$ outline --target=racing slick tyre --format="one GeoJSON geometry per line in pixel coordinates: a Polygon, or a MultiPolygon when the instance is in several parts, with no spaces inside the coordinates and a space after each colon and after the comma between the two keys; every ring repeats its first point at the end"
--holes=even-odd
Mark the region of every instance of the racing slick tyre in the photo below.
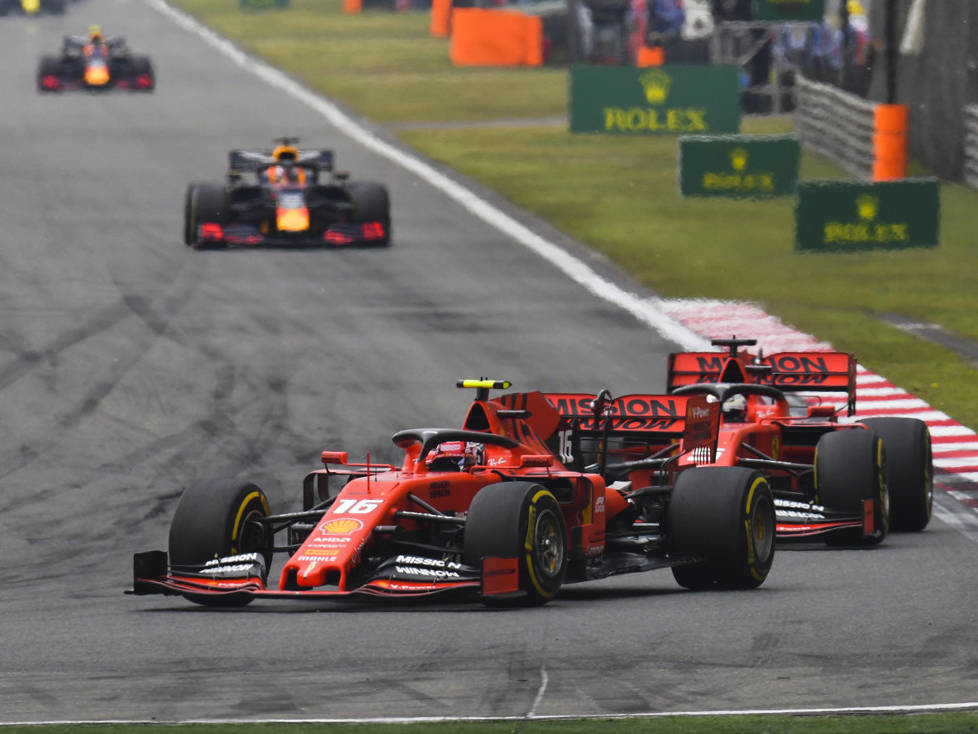
{"type": "Polygon", "coordinates": [[[44,81],[46,78],[53,77],[60,80],[62,69],[60,61],[57,57],[51,56],[43,56],[39,63],[37,79],[37,84],[39,92],[50,92],[57,91],[60,87],[60,83],[55,87],[45,86],[44,81]]]}
{"type": "Polygon", "coordinates": [[[886,457],[885,464],[885,477],[889,493],[891,518],[890,529],[900,531],[921,531],[928,525],[932,513],[933,495],[933,471],[931,441],[927,424],[918,419],[910,418],[889,417],[864,419],[859,421],[882,438],[886,457]]]}
{"type": "Polygon", "coordinates": [[[552,599],[560,590],[566,570],[567,550],[566,528],[562,511],[556,497],[547,489],[532,482],[502,482],[486,486],[475,495],[469,509],[465,529],[463,563],[480,569],[485,557],[518,558],[520,596],[503,598],[484,596],[483,600],[487,605],[506,604],[542,605],[552,599]]]}
{"type": "MultiPolygon", "coordinates": [[[[265,576],[272,560],[272,537],[260,520],[270,514],[269,503],[263,491],[255,484],[243,480],[227,479],[200,482],[189,485],[181,497],[171,523],[169,538],[169,561],[172,567],[186,566],[199,567],[211,559],[253,552],[261,554],[265,558],[265,576]]],[[[216,606],[242,606],[252,600],[249,595],[209,596],[190,596],[186,597],[198,603],[216,606]]]]}
{"type": "Polygon", "coordinates": [[[762,585],[770,570],[775,552],[776,523],[773,495],[767,480],[759,472],[741,467],[703,467],[683,471],[678,477],[672,493],[667,513],[667,542],[671,557],[695,557],[703,559],[691,564],[672,566],[673,575],[679,585],[692,590],[717,589],[751,589],[762,585]]]}
{"type": "Polygon", "coordinates": [[[864,500],[873,500],[873,531],[865,536],[862,528],[840,530],[826,535],[827,545],[853,545],[874,546],[882,542],[889,530],[890,516],[890,504],[885,471],[885,457],[882,439],[872,430],[854,428],[826,433],[817,442],[815,454],[815,487],[817,502],[825,507],[827,512],[843,512],[863,516],[864,500]]]}
{"type": "Polygon", "coordinates": [[[348,184],[347,188],[354,206],[354,216],[356,222],[380,222],[384,228],[384,237],[376,241],[377,244],[386,245],[390,243],[391,237],[391,227],[389,197],[387,189],[381,184],[369,182],[353,182],[348,184]]]}
{"type": "Polygon", "coordinates": [[[144,76],[148,77],[149,81],[149,86],[139,87],[142,91],[151,92],[155,87],[155,74],[151,62],[148,57],[142,56],[132,57],[130,66],[132,77],[137,78],[144,76]]]}
{"type": "Polygon", "coordinates": [[[226,188],[222,184],[202,183],[195,183],[188,187],[185,204],[185,216],[184,233],[187,244],[196,249],[203,249],[214,244],[200,240],[199,226],[205,222],[214,222],[223,225],[227,221],[230,210],[230,203],[226,188]]]}
{"type": "Polygon", "coordinates": [[[44,0],[42,6],[45,10],[47,12],[53,15],[63,15],[66,10],[66,4],[65,0],[44,0]]]}

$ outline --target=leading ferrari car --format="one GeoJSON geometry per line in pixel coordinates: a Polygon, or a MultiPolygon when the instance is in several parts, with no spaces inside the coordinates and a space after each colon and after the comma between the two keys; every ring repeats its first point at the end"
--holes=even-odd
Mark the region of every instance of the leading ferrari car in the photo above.
{"type": "Polygon", "coordinates": [[[191,183],[187,188],[184,204],[184,243],[197,249],[209,247],[280,245],[292,246],[389,244],[391,236],[390,204],[387,189],[379,183],[349,181],[347,172],[334,170],[334,154],[328,150],[299,150],[297,138],[282,137],[273,150],[259,151],[232,150],[229,155],[229,168],[226,183],[191,183]]]}
{"type": "Polygon", "coordinates": [[[60,55],[43,56],[39,65],[37,79],[38,89],[42,92],[52,92],[81,89],[93,91],[116,89],[149,92],[155,88],[155,77],[152,65],[148,57],[130,53],[124,37],[104,37],[99,26],[92,26],[87,36],[75,35],[64,37],[60,55]]]}
{"type": "MultiPolygon", "coordinates": [[[[506,381],[461,380],[458,387],[475,387],[477,395],[461,428],[416,428],[394,433],[393,442],[405,452],[401,466],[350,461],[345,451],[323,451],[323,467],[305,477],[302,511],[272,515],[265,493],[251,481],[225,480],[192,485],[183,493],[170,527],[169,550],[135,554],[133,594],[178,594],[204,605],[234,606],[269,597],[319,600],[356,594],[403,598],[457,591],[478,595],[488,604],[545,603],[556,595],[563,584],[670,566],[677,583],[689,588],[752,589],[764,583],[774,558],[774,508],[770,489],[763,475],[746,467],[687,467],[673,473],[673,484],[624,492],[606,486],[600,474],[568,469],[560,459],[568,435],[558,432],[562,420],[551,399],[539,392],[511,393],[490,400],[490,390],[510,387],[506,381]],[[274,586],[267,581],[274,554],[286,555],[274,586]],[[278,534],[288,535],[284,545],[274,541],[278,534]]],[[[684,457],[712,441],[707,400],[701,396],[673,397],[683,428],[677,452],[684,457]]]]}
{"type": "Polygon", "coordinates": [[[927,424],[917,419],[896,417],[855,419],[855,357],[839,352],[783,352],[764,357],[740,349],[756,340],[714,340],[713,345],[727,347],[729,352],[678,353],[670,356],[667,395],[611,399],[607,396],[581,395],[557,403],[566,427],[572,428],[576,448],[601,439],[602,452],[597,469],[608,482],[621,481],[627,487],[655,487],[669,482],[668,467],[687,465],[749,468],[763,473],[772,490],[777,513],[777,537],[782,540],[821,540],[834,545],[878,545],[891,529],[922,530],[930,520],[933,490],[931,447],[927,424]],[[673,400],[694,395],[706,397],[719,422],[712,445],[689,454],[680,454],[681,409],[673,400]],[[841,408],[827,397],[840,392],[847,396],[841,408]],[[840,423],[838,411],[845,410],[852,422],[840,423]]]}

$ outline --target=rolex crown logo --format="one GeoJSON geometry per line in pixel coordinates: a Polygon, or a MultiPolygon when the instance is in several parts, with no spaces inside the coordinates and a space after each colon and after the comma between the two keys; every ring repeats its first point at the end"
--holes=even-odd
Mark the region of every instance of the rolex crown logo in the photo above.
{"type": "Polygon", "coordinates": [[[643,88],[646,99],[649,103],[654,105],[663,103],[668,96],[672,80],[668,74],[658,69],[652,69],[641,74],[638,79],[643,88]]]}
{"type": "Polygon", "coordinates": [[[731,166],[735,171],[740,172],[746,168],[748,159],[748,153],[746,149],[741,147],[738,147],[731,150],[730,153],[731,166]]]}
{"type": "Polygon", "coordinates": [[[861,219],[868,221],[875,219],[878,213],[879,198],[870,194],[864,194],[856,199],[856,203],[858,215],[861,219]]]}

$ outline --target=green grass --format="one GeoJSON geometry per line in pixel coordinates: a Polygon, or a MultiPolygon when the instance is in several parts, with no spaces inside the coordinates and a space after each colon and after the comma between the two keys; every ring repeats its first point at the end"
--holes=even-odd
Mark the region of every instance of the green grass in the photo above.
{"type": "MultiPolygon", "coordinates": [[[[854,253],[798,254],[793,249],[793,199],[761,201],[680,198],[676,173],[677,142],[673,137],[624,137],[568,134],[563,125],[445,128],[434,123],[550,117],[566,113],[567,87],[565,69],[455,69],[448,60],[448,41],[428,35],[428,14],[372,11],[356,15],[342,14],[340,0],[294,0],[290,10],[242,14],[231,0],[176,0],[206,23],[360,114],[393,127],[403,141],[429,157],[501,192],[505,197],[613,258],[637,279],[665,297],[703,297],[754,301],[799,329],[856,354],[859,361],[966,424],[978,427],[978,371],[953,352],[899,331],[878,318],[884,312],[941,325],[953,333],[978,341],[978,303],[973,282],[978,269],[978,230],[974,218],[978,192],[953,184],[941,185],[941,244],[938,248],[854,253]]],[[[847,178],[840,168],[807,151],[802,159],[802,178],[847,178]]],[[[790,119],[746,118],[744,133],[790,132],[790,119]]]]}
{"type": "MultiPolygon", "coordinates": [[[[503,734],[880,734],[965,734],[978,732],[978,713],[961,712],[936,714],[843,716],[786,716],[670,717],[641,719],[483,722],[453,722],[414,724],[286,724],[222,725],[188,724],[176,729],[182,734],[344,734],[503,734]]],[[[5,734],[125,734],[175,730],[173,726],[161,725],[57,725],[59,726],[0,727],[5,734]]]]}

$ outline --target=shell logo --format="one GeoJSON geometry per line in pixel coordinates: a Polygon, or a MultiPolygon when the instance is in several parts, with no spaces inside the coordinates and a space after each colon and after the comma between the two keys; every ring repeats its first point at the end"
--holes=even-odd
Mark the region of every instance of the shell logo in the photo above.
{"type": "Polygon", "coordinates": [[[321,532],[324,534],[338,534],[347,535],[362,528],[363,524],[360,520],[352,518],[343,518],[328,521],[321,526],[321,532]]]}

